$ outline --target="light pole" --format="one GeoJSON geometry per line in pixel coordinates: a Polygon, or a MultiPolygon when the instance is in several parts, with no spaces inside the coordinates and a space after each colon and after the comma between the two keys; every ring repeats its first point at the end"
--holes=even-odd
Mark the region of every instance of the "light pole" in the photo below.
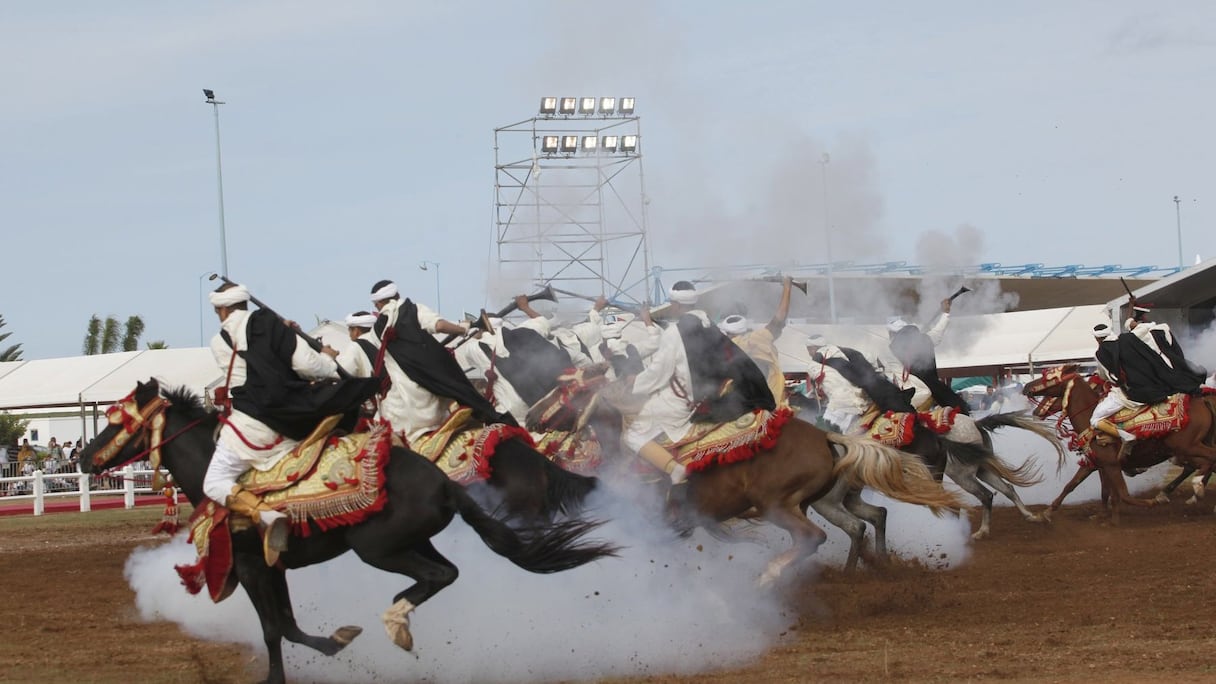
{"type": "Polygon", "coordinates": [[[829,153],[823,152],[820,162],[822,167],[824,218],[824,223],[826,254],[828,265],[828,285],[830,322],[835,324],[837,320],[834,286],[834,261],[832,251],[832,232],[829,217],[827,181],[827,168],[830,161],[829,153]]]}
{"type": "Polygon", "coordinates": [[[440,264],[437,262],[423,260],[419,265],[420,269],[424,271],[429,270],[427,265],[433,265],[435,274],[436,286],[436,313],[442,316],[441,308],[440,287],[440,277],[439,272],[440,264]]]}
{"type": "Polygon", "coordinates": [[[213,106],[215,123],[217,168],[218,203],[221,255],[221,274],[227,279],[228,273],[227,262],[226,239],[223,192],[220,130],[218,106],[226,102],[216,100],[214,91],[208,89],[202,89],[206,98],[205,102],[213,106]]]}
{"type": "Polygon", "coordinates": [[[204,333],[205,325],[204,321],[203,290],[203,285],[204,279],[212,275],[213,271],[207,271],[199,275],[198,280],[199,317],[199,335],[200,347],[205,346],[204,339],[204,333]]]}
{"type": "Polygon", "coordinates": [[[1178,247],[1178,258],[1179,270],[1181,271],[1184,267],[1182,243],[1182,238],[1180,212],[1180,198],[1176,194],[1173,198],[1176,208],[1177,237],[1178,247]]]}

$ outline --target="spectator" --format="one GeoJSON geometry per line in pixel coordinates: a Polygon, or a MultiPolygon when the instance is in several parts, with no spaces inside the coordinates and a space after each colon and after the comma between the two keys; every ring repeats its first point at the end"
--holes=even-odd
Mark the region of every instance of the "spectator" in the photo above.
{"type": "MultiPolygon", "coordinates": [[[[9,463],[8,448],[5,444],[0,444],[0,477],[9,477],[9,463]]],[[[0,483],[0,496],[6,496],[8,488],[7,483],[0,483]]]]}
{"type": "Polygon", "coordinates": [[[28,438],[22,440],[23,442],[17,456],[17,460],[18,468],[23,470],[26,463],[28,462],[33,463],[36,459],[36,454],[33,448],[30,444],[28,438]]]}

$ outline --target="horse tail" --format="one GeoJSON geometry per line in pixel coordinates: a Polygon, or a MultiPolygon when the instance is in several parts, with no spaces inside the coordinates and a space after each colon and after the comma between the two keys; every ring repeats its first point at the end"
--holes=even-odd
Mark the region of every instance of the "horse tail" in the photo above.
{"type": "Polygon", "coordinates": [[[1058,458],[1057,465],[1057,473],[1063,468],[1068,458],[1067,454],[1060,440],[1052,429],[1041,421],[1035,419],[1023,411],[993,414],[975,421],[977,426],[985,433],[990,433],[997,428],[1010,427],[1025,430],[1039,436],[1048,442],[1056,452],[1058,458]]]}
{"type": "Polygon", "coordinates": [[[461,485],[449,480],[445,485],[447,495],[461,517],[479,536],[491,550],[527,571],[542,574],[554,573],[574,568],[598,559],[618,555],[619,547],[605,542],[583,541],[583,537],[603,523],[594,521],[571,520],[517,530],[488,514],[468,493],[461,485]]]}
{"type": "Polygon", "coordinates": [[[1028,487],[1043,481],[1038,465],[1029,458],[1020,466],[1013,467],[995,454],[991,448],[991,443],[986,434],[983,445],[940,439],[948,454],[963,462],[989,469],[1010,484],[1019,487],[1028,487]]]}
{"type": "Polygon", "coordinates": [[[527,444],[519,440],[513,439],[499,444],[496,458],[501,459],[511,458],[524,466],[521,472],[532,472],[534,476],[542,478],[545,485],[544,496],[545,512],[550,516],[558,512],[571,516],[576,515],[583,509],[585,501],[598,484],[597,478],[572,472],[563,468],[527,444]]]}
{"type": "Polygon", "coordinates": [[[895,499],[908,503],[927,506],[936,515],[961,510],[963,503],[957,495],[946,490],[935,480],[919,457],[881,444],[866,437],[852,437],[829,432],[825,433],[829,442],[843,446],[846,452],[836,462],[833,472],[834,476],[846,478],[856,486],[865,485],[895,499]]]}

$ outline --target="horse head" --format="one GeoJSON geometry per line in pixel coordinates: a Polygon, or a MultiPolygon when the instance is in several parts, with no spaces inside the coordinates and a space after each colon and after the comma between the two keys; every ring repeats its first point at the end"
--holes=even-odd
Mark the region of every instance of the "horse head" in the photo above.
{"type": "Polygon", "coordinates": [[[160,386],[154,378],[145,383],[138,383],[133,391],[106,410],[107,427],[85,447],[79,460],[82,471],[86,473],[100,473],[118,467],[147,455],[147,449],[140,447],[149,443],[149,428],[157,429],[163,425],[165,410],[170,403],[160,395],[160,386]]]}
{"type": "Polygon", "coordinates": [[[1023,389],[1023,394],[1029,398],[1038,397],[1062,397],[1067,382],[1076,376],[1078,367],[1075,363],[1051,368],[1043,372],[1040,377],[1026,384],[1023,389]]]}

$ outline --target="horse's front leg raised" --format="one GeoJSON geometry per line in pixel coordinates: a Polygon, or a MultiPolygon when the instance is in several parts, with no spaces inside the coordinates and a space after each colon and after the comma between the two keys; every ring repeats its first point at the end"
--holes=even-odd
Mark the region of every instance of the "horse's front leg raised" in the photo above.
{"type": "Polygon", "coordinates": [[[1064,500],[1071,493],[1086,479],[1092,474],[1097,471],[1097,467],[1087,465],[1085,466],[1080,466],[1075,474],[1064,487],[1059,495],[1053,500],[1048,509],[1042,512],[1044,519],[1050,522],[1052,513],[1056,511],[1061,507],[1064,500]]]}

